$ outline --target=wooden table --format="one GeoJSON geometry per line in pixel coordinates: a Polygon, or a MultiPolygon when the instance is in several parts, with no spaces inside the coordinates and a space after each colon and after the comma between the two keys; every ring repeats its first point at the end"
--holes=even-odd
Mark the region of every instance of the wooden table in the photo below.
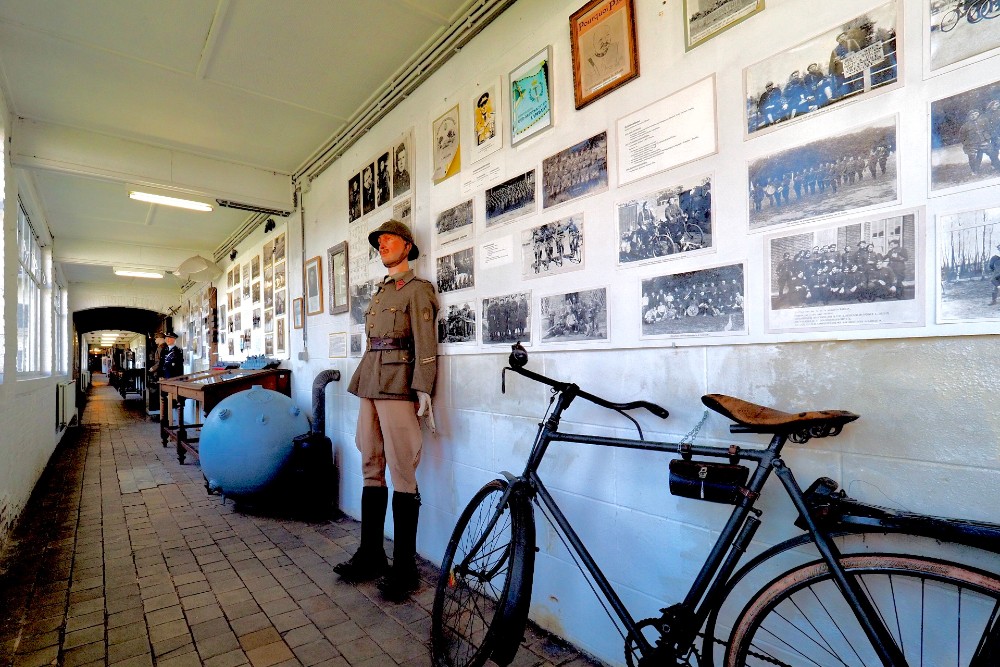
{"type": "Polygon", "coordinates": [[[160,381],[160,425],[162,445],[166,447],[169,440],[176,442],[178,461],[183,464],[187,453],[198,455],[198,441],[204,419],[219,402],[230,395],[258,385],[291,396],[291,370],[281,369],[231,369],[202,371],[160,381]],[[191,424],[184,424],[184,407],[187,400],[195,401],[202,422],[191,424]],[[173,411],[175,404],[177,409],[176,424],[173,411]]]}

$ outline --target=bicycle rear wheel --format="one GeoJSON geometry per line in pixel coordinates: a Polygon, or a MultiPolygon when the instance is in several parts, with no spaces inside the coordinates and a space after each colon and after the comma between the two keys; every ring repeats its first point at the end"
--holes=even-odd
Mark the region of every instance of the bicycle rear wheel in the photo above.
{"type": "Polygon", "coordinates": [[[431,643],[434,665],[441,667],[479,667],[492,657],[500,664],[506,664],[514,655],[524,631],[530,597],[534,557],[534,525],[530,502],[512,497],[500,506],[509,484],[498,478],[490,482],[477,492],[458,520],[444,555],[432,611],[431,643]]]}
{"type": "MultiPolygon", "coordinates": [[[[983,667],[1000,664],[1000,578],[987,572],[930,558],[898,555],[873,554],[846,556],[842,561],[846,570],[859,578],[861,585],[910,664],[941,667],[983,667]]],[[[842,667],[881,664],[835,583],[825,562],[817,561],[790,570],[760,590],[741,612],[732,632],[724,664],[728,667],[785,665],[798,667],[817,665],[842,667]]]]}

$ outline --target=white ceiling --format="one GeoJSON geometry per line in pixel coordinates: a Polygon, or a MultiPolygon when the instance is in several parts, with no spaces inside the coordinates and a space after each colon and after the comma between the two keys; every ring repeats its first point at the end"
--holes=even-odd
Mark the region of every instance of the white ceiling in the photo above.
{"type": "MultiPolygon", "coordinates": [[[[271,188],[267,202],[283,200],[288,205],[269,207],[291,210],[292,177],[355,124],[389,86],[483,6],[509,6],[511,0],[170,0],[0,0],[0,88],[16,121],[10,132],[30,214],[44,216],[54,238],[54,257],[69,282],[128,284],[141,279],[114,277],[110,267],[122,264],[171,270],[196,253],[207,257],[253,217],[245,211],[216,207],[212,213],[199,213],[130,201],[125,190],[128,183],[152,184],[210,199],[217,197],[252,203],[252,193],[271,188]]],[[[168,275],[157,287],[181,285],[168,275]]]]}

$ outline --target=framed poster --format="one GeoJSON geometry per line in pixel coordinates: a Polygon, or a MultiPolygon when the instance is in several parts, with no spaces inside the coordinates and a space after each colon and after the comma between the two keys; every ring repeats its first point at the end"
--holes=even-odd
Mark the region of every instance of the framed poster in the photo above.
{"type": "Polygon", "coordinates": [[[348,255],[347,242],[345,241],[328,249],[328,262],[330,270],[329,303],[329,314],[337,314],[349,311],[348,276],[348,255]]]}
{"type": "Polygon", "coordinates": [[[501,96],[502,82],[498,78],[488,85],[480,88],[472,98],[473,114],[473,120],[472,124],[474,140],[470,146],[469,153],[472,162],[478,161],[500,149],[503,141],[502,123],[497,123],[498,116],[501,112],[501,96]]]}
{"type": "Polygon", "coordinates": [[[304,301],[303,297],[298,297],[293,299],[292,304],[292,320],[294,329],[302,329],[304,326],[304,322],[303,311],[304,301]]]}
{"type": "Polygon", "coordinates": [[[460,172],[461,166],[461,159],[459,125],[459,107],[456,105],[435,120],[432,127],[433,145],[433,171],[432,176],[434,184],[438,184],[460,172]]]}
{"type": "Polygon", "coordinates": [[[551,46],[547,46],[510,72],[509,77],[509,102],[511,122],[511,142],[512,146],[553,126],[551,64],[551,46]]]}
{"type": "Polygon", "coordinates": [[[305,263],[306,292],[305,297],[306,315],[314,315],[321,314],[323,310],[322,276],[321,257],[316,256],[305,263]]]}
{"type": "Polygon", "coordinates": [[[639,76],[639,67],[635,20],[634,0],[591,0],[570,17],[570,39],[574,85],[575,108],[580,109],[631,80],[639,76]]]}
{"type": "Polygon", "coordinates": [[[709,40],[724,31],[737,25],[746,19],[763,10],[765,5],[764,0],[731,0],[711,4],[692,0],[684,0],[685,36],[685,46],[688,51],[709,40]]]}

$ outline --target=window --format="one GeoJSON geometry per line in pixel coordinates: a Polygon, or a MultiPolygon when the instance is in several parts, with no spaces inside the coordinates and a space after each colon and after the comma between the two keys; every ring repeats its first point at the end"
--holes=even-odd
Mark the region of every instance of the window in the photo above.
{"type": "Polygon", "coordinates": [[[54,339],[53,344],[54,355],[53,360],[53,372],[61,374],[68,372],[67,357],[66,349],[67,345],[66,293],[65,289],[57,282],[53,281],[52,292],[52,321],[54,330],[53,335],[54,339]]]}
{"type": "Polygon", "coordinates": [[[42,289],[44,285],[41,248],[22,205],[18,204],[17,242],[19,261],[18,280],[17,329],[18,344],[16,369],[18,373],[34,373],[42,371],[42,289]]]}

